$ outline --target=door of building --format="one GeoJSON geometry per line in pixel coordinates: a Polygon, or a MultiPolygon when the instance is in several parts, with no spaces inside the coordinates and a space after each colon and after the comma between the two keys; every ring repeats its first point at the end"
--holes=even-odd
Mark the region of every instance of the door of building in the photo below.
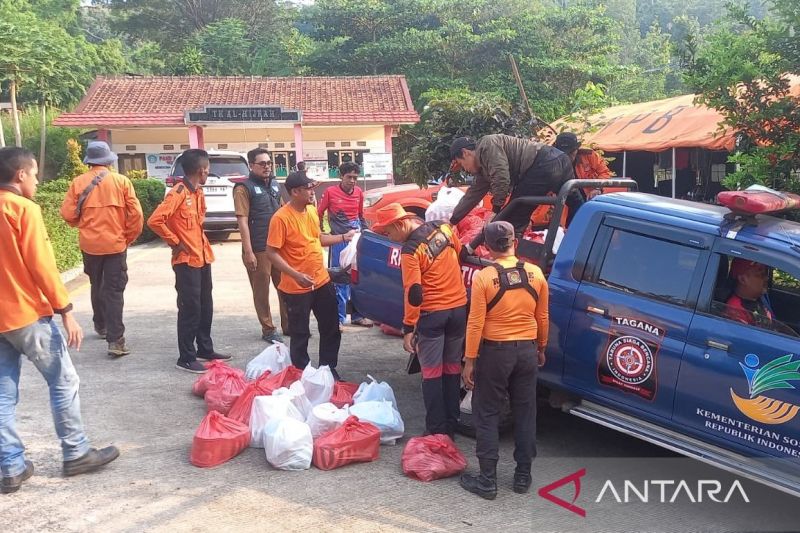
{"type": "Polygon", "coordinates": [[[289,156],[287,152],[273,152],[274,172],[276,177],[287,177],[289,170],[289,156]]]}

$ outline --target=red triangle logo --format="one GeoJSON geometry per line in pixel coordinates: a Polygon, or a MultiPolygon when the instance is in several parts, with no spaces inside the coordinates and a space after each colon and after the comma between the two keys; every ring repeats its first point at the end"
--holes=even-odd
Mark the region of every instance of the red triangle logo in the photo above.
{"type": "Polygon", "coordinates": [[[586,474],[586,469],[583,468],[575,472],[539,489],[539,496],[574,513],[584,517],[586,516],[586,511],[582,508],[575,505],[574,504],[580,494],[581,488],[581,483],[580,479],[586,474]],[[574,485],[574,495],[572,502],[568,502],[552,494],[552,491],[570,483],[574,485]]]}

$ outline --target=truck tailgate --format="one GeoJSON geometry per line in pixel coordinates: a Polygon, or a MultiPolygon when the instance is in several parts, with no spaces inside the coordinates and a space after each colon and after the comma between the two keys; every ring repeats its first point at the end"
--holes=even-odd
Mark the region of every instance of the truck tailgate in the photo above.
{"type": "Polygon", "coordinates": [[[402,325],[403,311],[403,290],[400,260],[401,244],[394,242],[371,231],[363,231],[358,243],[356,265],[357,274],[353,279],[351,286],[351,300],[356,310],[369,319],[400,329],[402,325]]]}

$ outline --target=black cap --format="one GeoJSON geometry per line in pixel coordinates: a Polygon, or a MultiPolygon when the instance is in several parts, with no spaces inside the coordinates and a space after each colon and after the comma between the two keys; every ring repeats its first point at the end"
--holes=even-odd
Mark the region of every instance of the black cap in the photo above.
{"type": "Polygon", "coordinates": [[[491,222],[484,227],[484,235],[485,243],[490,250],[497,252],[505,252],[514,240],[514,229],[513,225],[505,221],[497,221],[491,222]]]}
{"type": "Polygon", "coordinates": [[[571,132],[564,132],[557,135],[553,146],[563,152],[568,153],[579,148],[581,144],[576,134],[571,132]]]}
{"type": "Polygon", "coordinates": [[[296,188],[308,188],[309,184],[314,185],[317,183],[313,180],[308,178],[305,171],[297,171],[289,174],[285,181],[285,188],[289,191],[296,188]]]}
{"type": "Polygon", "coordinates": [[[458,137],[451,143],[450,150],[451,160],[455,160],[457,157],[461,157],[462,150],[465,149],[474,150],[476,146],[476,141],[470,137],[458,137]]]}

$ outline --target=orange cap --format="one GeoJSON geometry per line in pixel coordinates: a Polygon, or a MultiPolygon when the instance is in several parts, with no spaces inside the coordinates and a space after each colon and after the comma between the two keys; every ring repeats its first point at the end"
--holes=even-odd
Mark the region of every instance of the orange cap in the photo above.
{"type": "Polygon", "coordinates": [[[379,209],[375,212],[377,220],[371,229],[377,233],[381,233],[385,228],[393,223],[415,216],[414,214],[409,213],[398,203],[391,203],[379,209]]]}

